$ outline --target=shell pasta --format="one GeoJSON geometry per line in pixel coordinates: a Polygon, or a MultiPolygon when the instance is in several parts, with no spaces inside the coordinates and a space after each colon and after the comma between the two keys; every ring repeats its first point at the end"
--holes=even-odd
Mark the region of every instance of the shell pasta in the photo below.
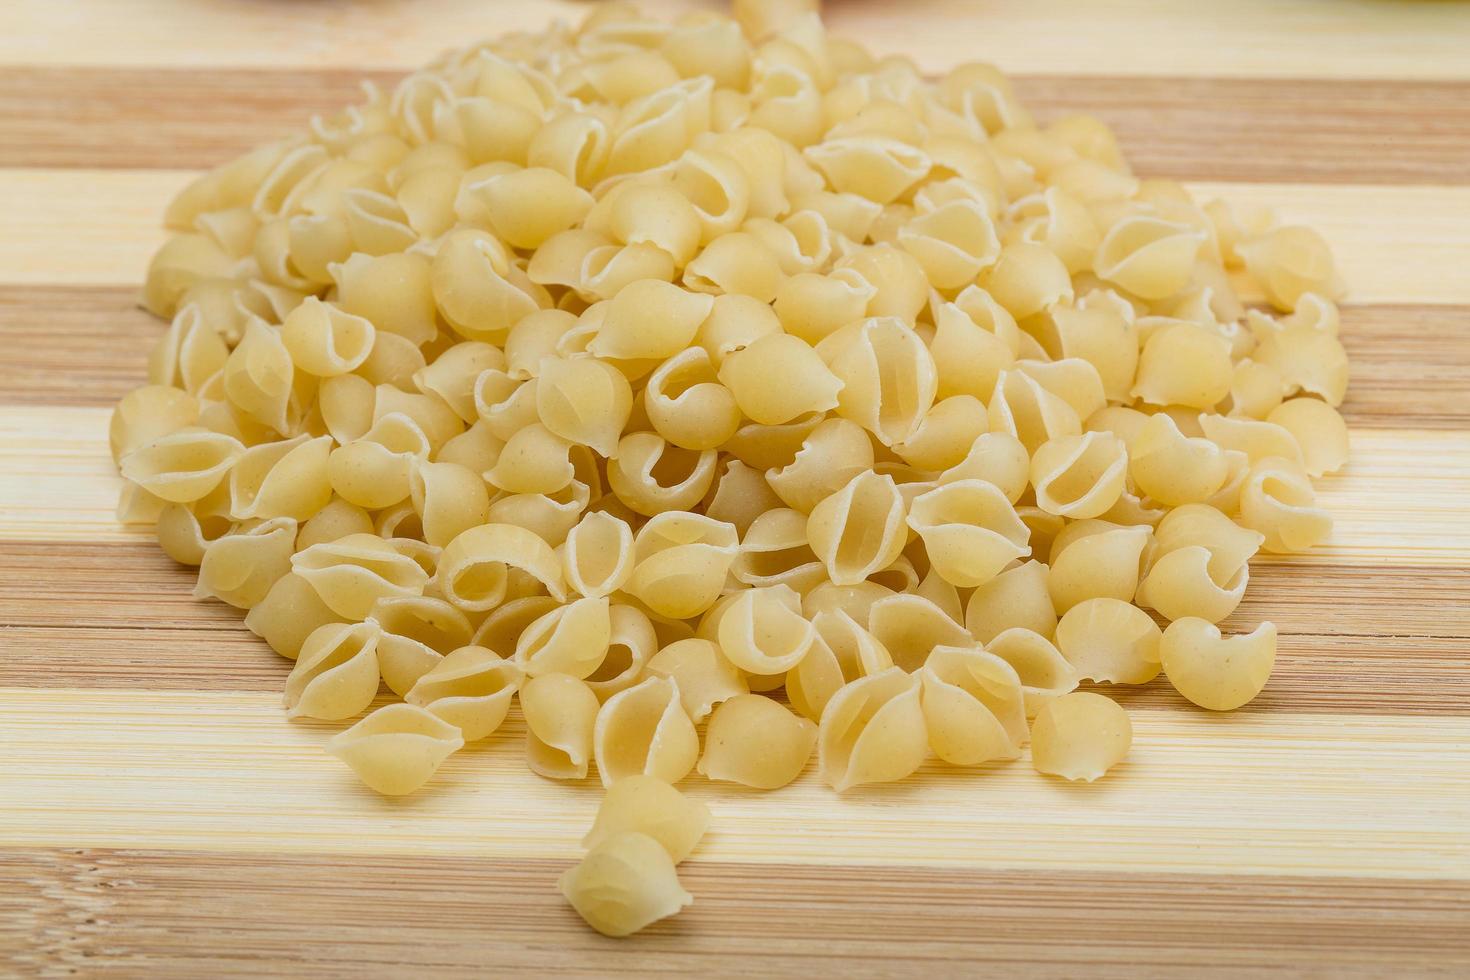
{"type": "Polygon", "coordinates": [[[1234,710],[1264,690],[1278,652],[1272,624],[1236,627],[1256,555],[1303,552],[1332,538],[1331,480],[1350,465],[1340,281],[1327,240],[1309,229],[1194,199],[1183,183],[1135,176],[1108,126],[1085,114],[1037,124],[995,67],[964,63],[937,75],[825,32],[814,0],[733,0],[733,17],[705,9],[667,23],[624,3],[597,4],[582,21],[450,50],[394,88],[196,178],[167,209],[169,237],[148,266],[142,303],[162,320],[143,385],[117,403],[107,441],[124,483],[118,519],[154,529],[164,553],[197,571],[196,595],[244,610],[244,625],[291,662],[283,700],[289,719],[343,725],[327,748],[377,793],[446,792],[509,741],[538,778],[599,783],[607,790],[580,863],[560,879],[566,899],[597,930],[626,936],[688,905],[678,872],[716,813],[680,790],[797,793],[803,779],[858,797],[934,765],[965,767],[965,780],[1007,763],[1088,782],[1120,766],[1135,734],[1113,692],[1163,676],[1189,706],[1234,710]]]}

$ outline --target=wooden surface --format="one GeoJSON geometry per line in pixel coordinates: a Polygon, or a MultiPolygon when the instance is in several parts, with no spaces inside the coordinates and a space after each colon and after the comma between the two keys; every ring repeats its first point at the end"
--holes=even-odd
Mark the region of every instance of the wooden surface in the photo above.
{"type": "Polygon", "coordinates": [[[688,784],[715,811],[714,831],[683,870],[695,907],[626,943],[589,933],[552,889],[596,806],[597,789],[549,784],[524,771],[516,746],[519,724],[451,759],[427,793],[404,802],[377,798],[320,751],[327,727],[286,723],[278,704],[287,665],[241,628],[233,610],[189,598],[192,577],[110,516],[117,485],[104,440],[110,403],[142,378],[145,353],[162,327],[133,305],[164,202],[189,175],[350,98],[364,73],[387,81],[455,41],[584,9],[562,1],[9,0],[0,21],[0,334],[7,359],[0,386],[0,976],[653,974],[877,976],[1015,972],[1036,976],[1462,976],[1470,966],[1470,104],[1470,7],[1462,3],[1355,0],[1044,0],[1029,2],[831,0],[828,21],[884,50],[909,50],[929,69],[974,57],[1001,63],[1041,115],[1086,108],[1113,122],[1139,172],[1191,180],[1204,193],[1267,203],[1327,234],[1351,287],[1342,333],[1353,357],[1353,462],[1321,488],[1339,523],[1330,545],[1302,558],[1260,560],[1236,623],[1278,622],[1282,649],[1270,688],[1244,711],[1224,718],[1192,710],[1160,683],[1130,696],[1138,737],[1128,762],[1099,785],[1079,787],[1037,777],[1024,762],[972,772],[928,767],[912,783],[835,798],[809,779],[770,795],[688,784]]]}

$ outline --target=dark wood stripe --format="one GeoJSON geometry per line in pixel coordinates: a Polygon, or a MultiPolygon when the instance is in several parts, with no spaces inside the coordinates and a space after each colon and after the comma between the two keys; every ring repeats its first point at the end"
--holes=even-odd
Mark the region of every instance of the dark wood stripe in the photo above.
{"type": "Polygon", "coordinates": [[[1229,79],[1154,77],[1018,77],[1014,78],[1019,98],[1042,120],[1077,112],[1094,113],[1113,126],[1137,174],[1189,180],[1223,180],[1260,182],[1428,184],[1470,182],[1470,158],[1464,151],[1470,140],[1470,83],[1355,79],[1229,79]]]}
{"type": "MultiPolygon", "coordinates": [[[[1016,76],[1018,94],[1042,120],[1080,111],[1094,112],[1115,127],[1139,174],[1201,180],[1379,183],[1463,183],[1470,179],[1470,159],[1462,150],[1470,138],[1470,83],[1357,79],[1229,79],[1148,77],[1016,76]]],[[[25,67],[0,70],[0,166],[147,168],[199,168],[214,165],[253,145],[299,131],[312,114],[330,112],[359,98],[358,81],[366,76],[389,86],[403,73],[342,69],[304,70],[213,70],[25,67]]]]}
{"type": "MultiPolygon", "coordinates": [[[[136,543],[0,542],[0,576],[12,586],[0,595],[0,687],[279,691],[291,665],[242,628],[239,612],[218,602],[192,599],[193,570],[174,563],[146,541],[136,543]]],[[[1249,597],[1225,629],[1248,629],[1268,618],[1281,630],[1279,660],[1267,690],[1244,710],[1347,714],[1366,713],[1460,715],[1470,701],[1470,568],[1296,566],[1261,561],[1255,564],[1249,597]]],[[[1135,708],[1176,708],[1185,704],[1163,678],[1142,688],[1102,688],[1135,708]]]]}
{"type": "MultiPolygon", "coordinates": [[[[137,305],[138,290],[131,286],[0,286],[0,332],[7,340],[8,366],[0,375],[0,404],[110,405],[145,378],[147,355],[165,327],[137,305]]],[[[1381,305],[1344,307],[1342,333],[1352,360],[1352,382],[1343,412],[1353,426],[1392,428],[1463,428],[1470,424],[1470,345],[1470,308],[1454,306],[1381,305]]]]}
{"type": "Polygon", "coordinates": [[[277,975],[303,973],[329,977],[699,975],[729,977],[960,975],[1015,967],[1035,977],[1312,976],[1355,977],[1449,975],[1470,964],[1470,884],[1460,881],[1308,877],[967,870],[941,868],[707,864],[695,857],[680,867],[681,880],[696,899],[690,908],[626,941],[607,940],[584,926],[554,888],[565,862],[422,857],[397,858],[232,854],[87,848],[0,851],[0,949],[21,974],[161,976],[277,975]]]}

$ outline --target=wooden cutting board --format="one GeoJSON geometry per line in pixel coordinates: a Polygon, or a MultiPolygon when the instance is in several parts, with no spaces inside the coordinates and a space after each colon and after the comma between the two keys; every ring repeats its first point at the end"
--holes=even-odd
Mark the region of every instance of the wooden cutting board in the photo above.
{"type": "Polygon", "coordinates": [[[681,871],[697,900],[691,911],[628,942],[607,941],[585,929],[552,888],[588,824],[600,791],[540,781],[521,765],[517,726],[452,758],[427,792],[406,801],[377,798],[320,750],[328,728],[286,722],[278,706],[287,665],[241,628],[235,611],[189,598],[192,576],[110,517],[117,485],[105,446],[110,403],[143,378],[144,354],[162,327],[133,306],[164,203],[193,173],[351,98],[364,72],[387,81],[452,43],[586,9],[554,1],[9,0],[0,14],[0,561],[0,975],[401,975],[504,974],[953,975],[1015,969],[1034,975],[1451,975],[1470,968],[1470,53],[1470,7],[1447,2],[1108,0],[831,2],[830,23],[884,51],[909,50],[928,68],[986,58],[1017,74],[1021,94],[1044,116],[1090,109],[1114,124],[1140,173],[1192,180],[1204,194],[1270,204],[1327,234],[1352,290],[1342,329],[1353,358],[1351,465],[1321,488],[1338,521],[1332,544],[1300,559],[1261,559],[1235,626],[1272,618],[1282,629],[1279,667],[1263,697],[1230,717],[1192,710],[1160,682],[1129,697],[1138,739],[1127,764],[1094,786],[1038,778],[1025,762],[968,772],[929,766],[911,783],[835,798],[810,779],[768,795],[688,783],[715,813],[713,834],[681,871]]]}

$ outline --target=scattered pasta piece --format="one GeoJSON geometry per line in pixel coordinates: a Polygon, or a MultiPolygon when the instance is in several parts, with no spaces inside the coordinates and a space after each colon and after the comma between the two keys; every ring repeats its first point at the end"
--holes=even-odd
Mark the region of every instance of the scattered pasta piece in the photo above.
{"type": "Polygon", "coordinates": [[[936,77],[823,31],[816,0],[733,0],[732,18],[708,10],[666,24],[625,3],[598,4],[581,22],[449,51],[393,88],[198,177],[166,210],[169,238],[149,264],[142,302],[168,323],[147,361],[147,383],[118,402],[107,436],[124,483],[118,520],[154,528],[163,552],[198,571],[196,593],[246,610],[244,625],[294,665],[284,687],[288,716],[348,723],[387,691],[397,697],[331,739],[328,749],[382,794],[413,793],[461,746],[525,724],[525,765],[547,780],[597,779],[608,789],[582,863],[561,878],[566,898],[600,932],[625,936],[689,903],[674,870],[703,834],[708,812],[671,787],[691,775],[771,790],[801,779],[815,751],[817,778],[842,793],[909,777],[932,756],[951,766],[1002,764],[1030,750],[1038,771],[1092,781],[1127,755],[1132,731],[1120,706],[1078,685],[1150,683],[1161,671],[1188,701],[1229,711],[1259,694],[1275,661],[1275,628],[1225,638],[1217,628],[1241,606],[1255,555],[1308,550],[1333,533],[1313,483],[1349,463],[1339,278],[1326,240],[1261,210],[1195,203],[1181,183],[1134,177],[1112,132],[1090,115],[1038,126],[995,67],[970,62],[936,77]]]}
{"type": "Polygon", "coordinates": [[[627,831],[607,836],[597,843],[578,865],[563,874],[558,883],[563,895],[589,925],[606,936],[625,937],[675,913],[693,903],[693,898],[680,885],[672,858],[659,840],[642,833],[627,831]]]}
{"type": "Polygon", "coordinates": [[[1033,766],[1039,772],[1072,780],[1095,781],[1124,759],[1132,745],[1133,731],[1127,713],[1114,701],[1102,695],[1089,692],[1074,692],[1052,701],[1043,707],[1035,719],[1031,733],[1033,766]]]}

